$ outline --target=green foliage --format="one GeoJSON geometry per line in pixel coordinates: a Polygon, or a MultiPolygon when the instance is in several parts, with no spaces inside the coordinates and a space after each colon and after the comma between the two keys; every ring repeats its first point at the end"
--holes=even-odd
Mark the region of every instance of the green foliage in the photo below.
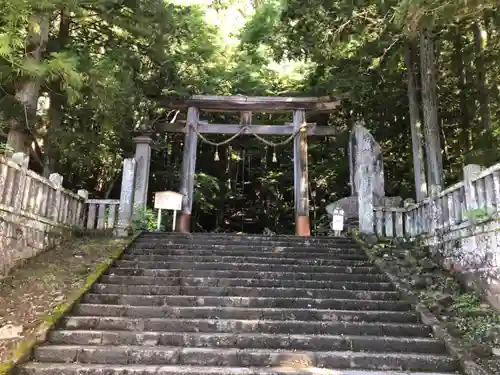
{"type": "Polygon", "coordinates": [[[476,220],[481,220],[486,219],[489,215],[488,210],[484,209],[474,209],[476,210],[472,210],[465,212],[465,216],[468,218],[476,220]]]}
{"type": "Polygon", "coordinates": [[[195,178],[196,182],[194,193],[194,200],[196,203],[198,209],[202,212],[209,212],[215,209],[214,201],[216,200],[218,196],[220,191],[219,182],[216,177],[215,177],[202,172],[197,173],[195,178]]]}
{"type": "Polygon", "coordinates": [[[132,217],[132,232],[136,233],[140,231],[147,231],[151,232],[157,230],[157,211],[152,209],[147,208],[141,205],[136,205],[134,209],[132,217]]]}
{"type": "MultiPolygon", "coordinates": [[[[119,4],[110,0],[93,2],[48,0],[0,0],[0,105],[1,125],[0,143],[5,143],[10,119],[25,123],[24,110],[14,95],[27,82],[40,84],[40,92],[50,100],[50,107],[28,122],[41,150],[45,171],[63,173],[67,188],[89,190],[92,197],[118,197],[123,159],[134,154],[133,133],[140,123],[184,120],[186,115],[164,107],[166,102],[194,94],[231,95],[328,95],[345,97],[342,106],[331,114],[310,114],[307,121],[336,128],[335,137],[309,139],[309,187],[317,192],[316,202],[311,203],[311,215],[320,231],[328,231],[324,206],[350,194],[346,149],[350,129],[355,119],[364,119],[383,150],[386,194],[412,197],[414,192],[404,49],[410,37],[418,40],[420,29],[432,25],[436,40],[439,118],[442,130],[443,156],[447,185],[462,179],[463,163],[490,165],[500,160],[500,97],[496,83],[500,75],[500,19],[497,1],[459,0],[312,1],[294,0],[218,0],[209,5],[184,6],[181,1],[148,0],[119,4]],[[47,46],[39,61],[29,56],[29,29],[36,30],[46,16],[50,19],[47,46]],[[491,116],[491,129],[486,129],[481,104],[485,94],[491,116]],[[477,48],[474,28],[478,24],[487,34],[477,48]]],[[[213,159],[214,147],[199,142],[198,146],[197,173],[193,210],[199,230],[260,231],[265,227],[279,233],[293,233],[293,162],[291,146],[277,147],[278,164],[271,161],[272,150],[257,140],[244,135],[218,151],[232,155],[215,163],[213,159]]],[[[153,154],[149,191],[178,190],[184,136],[168,134],[153,154]]],[[[290,121],[290,114],[254,113],[254,124],[281,124],[290,121]]],[[[218,123],[237,123],[240,119],[233,114],[202,113],[203,119],[218,123]]]]}
{"type": "Polygon", "coordinates": [[[12,152],[12,148],[8,145],[7,144],[2,142],[1,144],[0,142],[0,154],[4,154],[10,152],[12,152]]]}

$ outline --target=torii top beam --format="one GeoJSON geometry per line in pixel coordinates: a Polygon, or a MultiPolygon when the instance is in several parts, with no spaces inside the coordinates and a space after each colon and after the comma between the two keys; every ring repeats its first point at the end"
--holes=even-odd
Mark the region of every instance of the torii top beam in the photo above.
{"type": "Polygon", "coordinates": [[[202,111],[211,112],[239,112],[243,111],[266,112],[287,112],[295,110],[303,110],[316,113],[323,112],[329,112],[339,107],[341,103],[341,99],[328,97],[275,97],[253,96],[239,96],[241,95],[225,96],[195,95],[187,99],[181,100],[171,100],[164,104],[167,108],[183,110],[191,107],[195,107],[202,111]]]}

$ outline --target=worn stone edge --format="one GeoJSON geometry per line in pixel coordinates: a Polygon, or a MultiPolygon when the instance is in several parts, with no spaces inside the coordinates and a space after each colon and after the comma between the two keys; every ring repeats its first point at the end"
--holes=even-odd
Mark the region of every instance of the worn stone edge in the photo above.
{"type": "MultiPolygon", "coordinates": [[[[386,268],[383,262],[379,259],[374,257],[366,250],[367,257],[385,274],[400,293],[414,306],[415,310],[420,316],[422,323],[430,327],[435,337],[443,341],[449,354],[458,361],[462,371],[467,375],[496,375],[474,361],[474,360],[469,354],[468,350],[461,340],[451,335],[438,318],[427,309],[420,301],[413,291],[411,286],[407,283],[402,282],[386,268]]],[[[365,250],[368,244],[354,234],[353,239],[365,250]]]]}
{"type": "Polygon", "coordinates": [[[11,358],[4,362],[0,363],[0,375],[9,375],[18,366],[26,362],[31,358],[32,352],[36,345],[40,344],[46,341],[47,335],[61,320],[80,300],[84,294],[88,292],[97,281],[114,263],[124,252],[143,232],[139,232],[131,237],[127,243],[122,247],[112,253],[108,260],[96,265],[96,269],[91,274],[87,276],[82,287],[70,294],[66,301],[58,305],[49,313],[45,315],[42,322],[33,333],[19,341],[11,358]]]}

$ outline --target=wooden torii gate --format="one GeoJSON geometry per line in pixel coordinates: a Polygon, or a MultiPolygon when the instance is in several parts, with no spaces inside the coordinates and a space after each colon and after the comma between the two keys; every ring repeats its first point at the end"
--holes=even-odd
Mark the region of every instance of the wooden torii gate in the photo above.
{"type": "Polygon", "coordinates": [[[296,226],[296,235],[303,236],[310,236],[308,179],[307,142],[307,136],[326,136],[335,134],[335,130],[329,127],[320,127],[306,121],[306,113],[330,112],[340,105],[340,100],[333,100],[329,97],[257,97],[235,96],[217,96],[195,95],[186,100],[168,103],[165,107],[180,110],[187,110],[187,121],[180,122],[156,124],[156,130],[160,132],[178,132],[185,133],[181,182],[181,192],[184,196],[181,214],[178,221],[177,232],[190,232],[190,219],[193,201],[193,196],[198,134],[239,134],[274,135],[293,135],[294,165],[294,191],[296,226]],[[293,113],[293,122],[282,125],[252,125],[252,112],[293,113]],[[240,124],[218,124],[200,120],[199,115],[200,111],[211,112],[240,112],[240,124]]]}

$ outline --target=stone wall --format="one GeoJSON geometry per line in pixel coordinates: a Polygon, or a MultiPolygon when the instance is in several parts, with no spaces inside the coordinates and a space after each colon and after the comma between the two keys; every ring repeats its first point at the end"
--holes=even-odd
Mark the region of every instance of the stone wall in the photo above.
{"type": "Polygon", "coordinates": [[[64,189],[62,176],[55,174],[46,179],[27,169],[27,159],[22,153],[13,155],[11,160],[0,155],[0,279],[6,276],[12,268],[24,260],[36,255],[50,247],[55,245],[65,238],[72,235],[76,229],[82,229],[84,223],[86,192],[82,191],[76,194],[64,189]]]}
{"type": "Polygon", "coordinates": [[[500,310],[500,221],[498,215],[494,217],[459,227],[454,228],[441,236],[433,239],[429,238],[425,240],[442,259],[444,267],[460,276],[463,282],[480,292],[495,307],[500,310]]]}

